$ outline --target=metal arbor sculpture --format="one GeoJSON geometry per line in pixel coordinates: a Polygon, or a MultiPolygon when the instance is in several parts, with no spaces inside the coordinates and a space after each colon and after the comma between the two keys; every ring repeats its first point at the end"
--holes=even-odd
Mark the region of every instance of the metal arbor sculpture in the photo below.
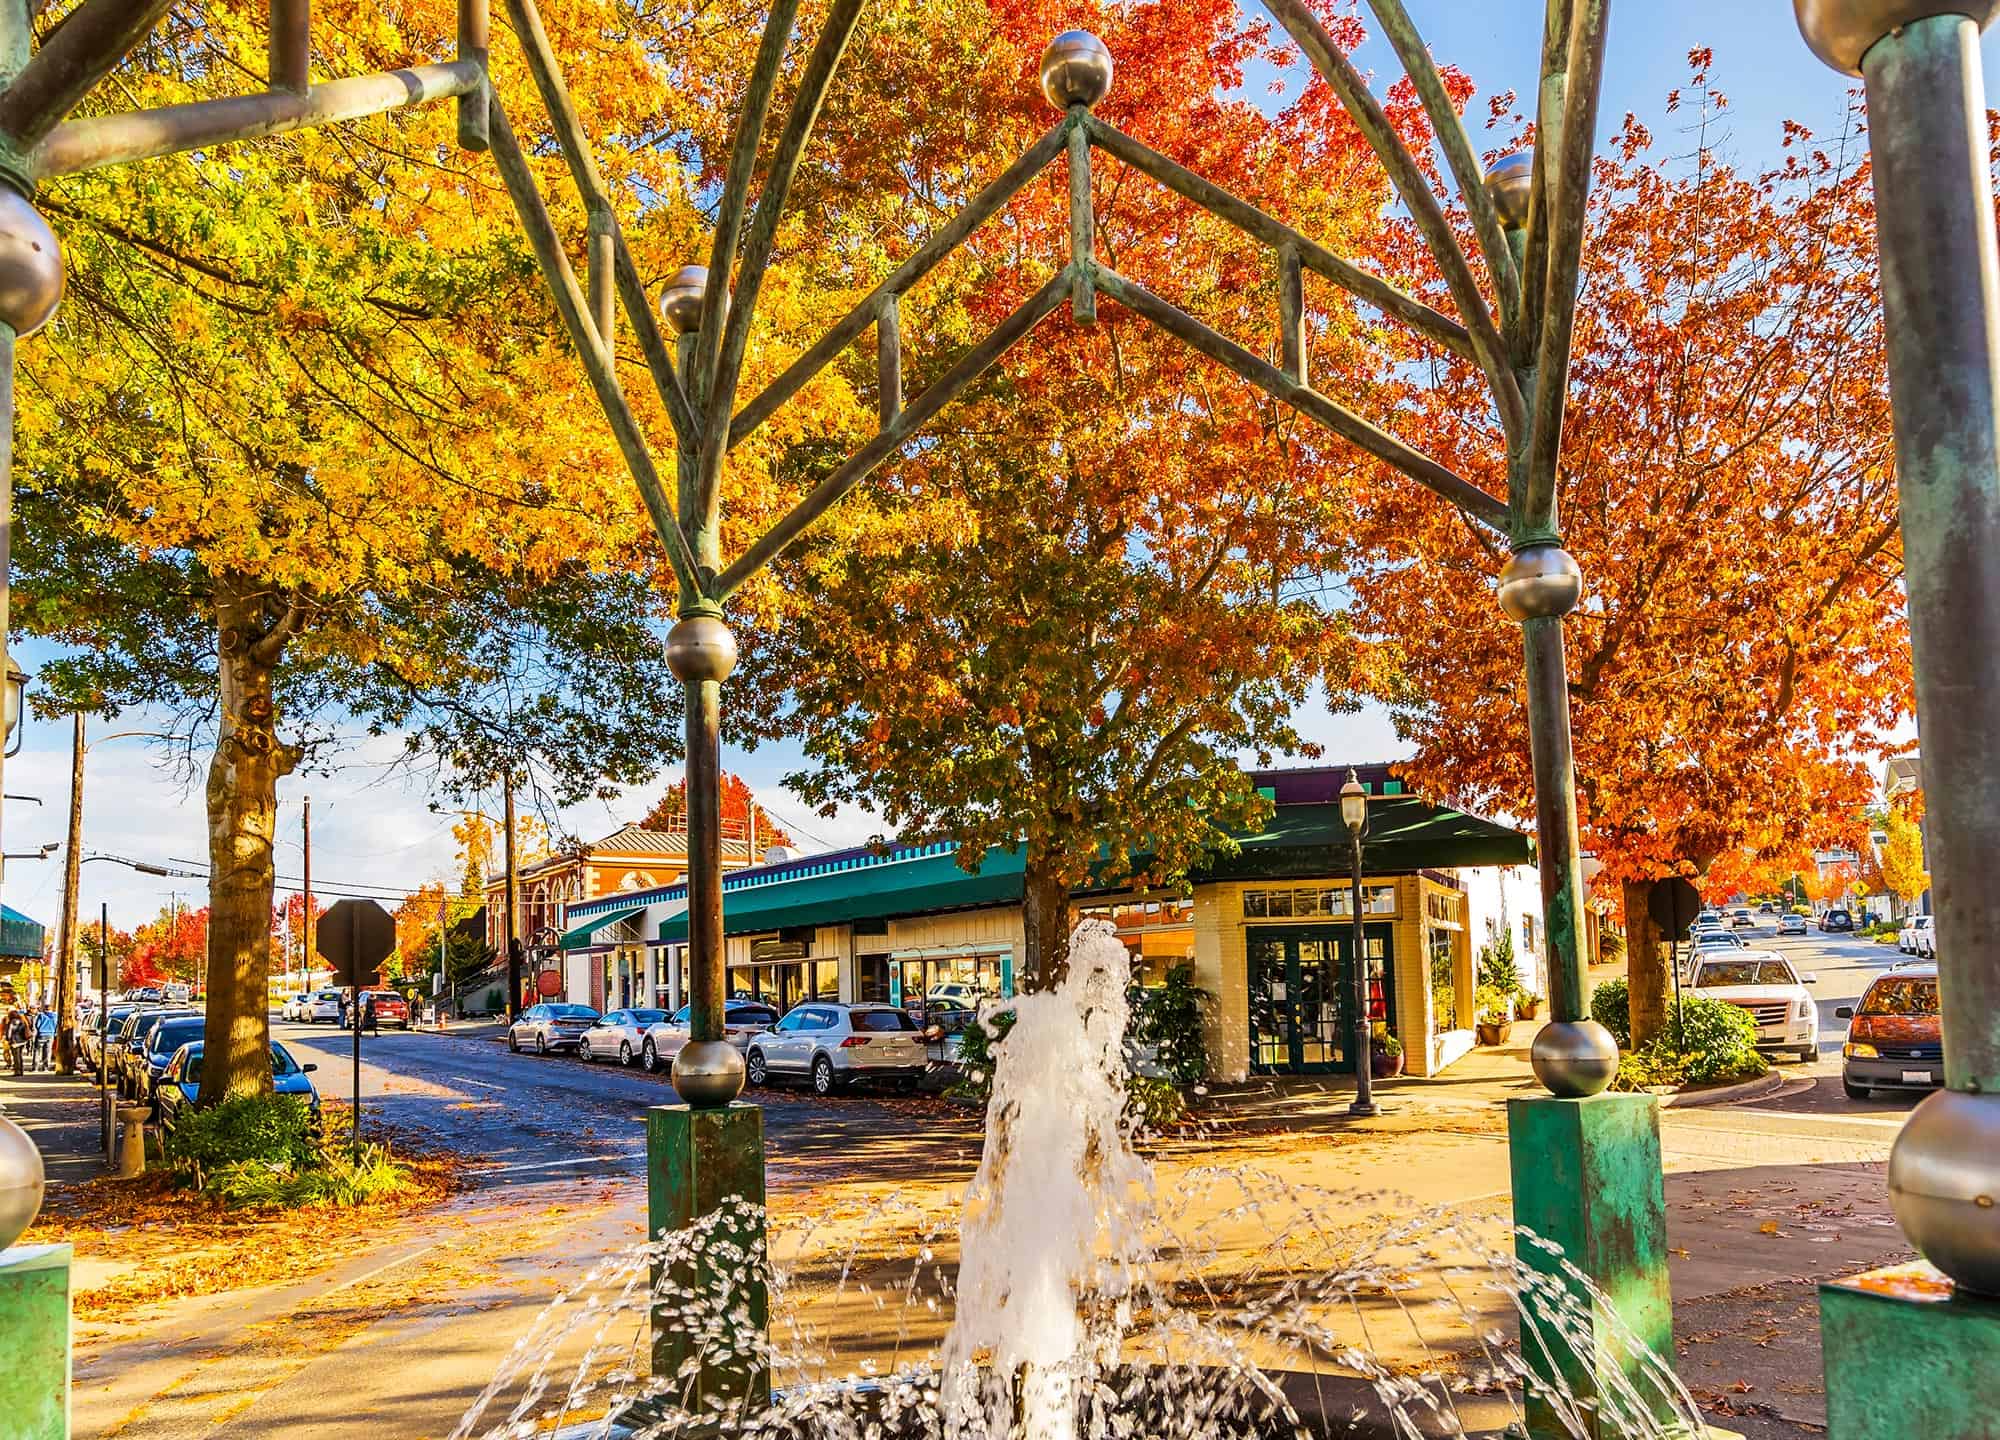
{"type": "Polygon", "coordinates": [[[1066,299],[1078,323],[1094,321],[1100,295],[1127,307],[1290,407],[1433,490],[1513,549],[1498,582],[1501,607],[1523,626],[1545,924],[1551,942],[1553,1023],[1537,1038],[1535,1072],[1556,1095],[1583,1096],[1604,1089],[1617,1065],[1612,1037],[1584,1016],[1579,931],[1583,902],[1561,621],[1581,597],[1581,571],[1561,546],[1556,505],[1558,455],[1605,35],[1605,0],[1551,0],[1547,13],[1536,153],[1509,157],[1484,175],[1440,76],[1400,0],[1369,3],[1407,69],[1465,201],[1498,304],[1490,307],[1437,194],[1362,78],[1303,0],[1271,0],[1269,7],[1357,122],[1424,236],[1459,312],[1454,320],[1105,123],[1091,112],[1113,83],[1114,59],[1097,38],[1077,31],[1057,37],[1040,67],[1043,92],[1065,116],[758,395],[737,404],[742,365],[782,211],[825,96],[862,11],[862,0],[835,0],[808,56],[753,208],[749,194],[798,0],[773,4],[739,115],[707,265],[685,267],[663,291],[659,308],[677,337],[671,357],[657,329],[533,1],[508,0],[508,8],[590,222],[591,294],[578,285],[504,112],[492,102],[492,148],[570,333],[679,579],[681,619],[668,640],[668,662],[687,689],[691,1041],[675,1064],[676,1088],[694,1106],[721,1106],[742,1090],[742,1061],[723,1040],[723,953],[718,812],[720,689],[737,656],[723,613],[728,599],[1066,299]],[[1508,496],[1494,496],[1312,387],[1305,363],[1303,273],[1308,269],[1482,368],[1507,442],[1508,496]],[[1093,150],[1103,150],[1274,249],[1280,278],[1281,365],[1274,365],[1098,261],[1089,177],[1093,150]],[[1069,263],[915,398],[902,396],[899,298],[1059,156],[1068,156],[1071,254],[1069,263]],[[720,482],[727,454],[870,328],[875,329],[881,400],[878,431],[732,561],[720,556],[720,482]],[[613,370],[608,344],[613,283],[676,432],[676,492],[672,503],[613,370]]]}

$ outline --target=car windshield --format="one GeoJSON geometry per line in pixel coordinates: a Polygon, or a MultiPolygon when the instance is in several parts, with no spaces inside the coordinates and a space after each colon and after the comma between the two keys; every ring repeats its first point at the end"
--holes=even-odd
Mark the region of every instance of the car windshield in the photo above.
{"type": "Polygon", "coordinates": [[[170,1054],[183,1044],[202,1035],[205,1023],[201,1017],[160,1023],[155,1029],[149,1040],[149,1048],[156,1053],[170,1054]]]}
{"type": "Polygon", "coordinates": [[[1933,977],[1886,977],[1876,981],[1867,992],[1857,1014],[1871,1016],[1935,1016],[1939,1014],[1938,981],[1933,977]]]}
{"type": "Polygon", "coordinates": [[[913,1031],[917,1029],[916,1023],[906,1012],[897,1009],[851,1010],[850,1018],[853,1029],[858,1032],[896,1032],[913,1031]]]}
{"type": "Polygon", "coordinates": [[[1752,960],[1747,959],[1703,963],[1697,981],[1698,986],[1787,985],[1798,983],[1787,962],[1776,960],[1752,960]]]}
{"type": "Polygon", "coordinates": [[[588,1007],[582,1005],[554,1004],[547,1007],[552,1019],[582,1019],[595,1020],[598,1014],[588,1007]]]}

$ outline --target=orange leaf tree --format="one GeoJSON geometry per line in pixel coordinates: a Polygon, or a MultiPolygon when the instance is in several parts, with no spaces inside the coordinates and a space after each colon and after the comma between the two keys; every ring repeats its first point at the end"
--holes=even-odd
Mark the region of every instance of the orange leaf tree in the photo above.
{"type": "MultiPolygon", "coordinates": [[[[1787,860],[1809,844],[1851,840],[1871,784],[1867,761],[1912,703],[1870,181],[1860,135],[1852,128],[1824,144],[1788,125],[1782,164],[1755,175],[1731,168],[1702,134],[1689,161],[1661,160],[1646,129],[1629,118],[1609,157],[1598,159],[1562,458],[1563,541],[1583,565],[1587,599],[1567,623],[1581,823],[1586,844],[1624,891],[1635,1045],[1659,1033],[1669,976],[1645,903],[1656,878],[1697,873],[1731,851],[1787,860]]],[[[1385,489],[1369,493],[1352,558],[1353,622],[1382,650],[1376,690],[1419,755],[1411,771],[1472,801],[1530,815],[1533,797],[1517,628],[1500,616],[1487,581],[1504,559],[1450,513],[1385,489]]],[[[1498,487],[1496,443],[1470,367],[1442,364],[1409,376],[1404,411],[1433,454],[1498,487]]],[[[1718,108],[1697,51],[1695,84],[1706,114],[1718,108]]]]}
{"type": "MultiPolygon", "coordinates": [[[[1086,878],[1171,882],[1265,808],[1238,768],[1238,755],[1305,750],[1290,717],[1320,678],[1343,675],[1344,635],[1321,590],[1319,557],[1335,545],[1359,462],[1342,445],[1247,391],[1185,346],[1108,303],[1092,328],[1053,318],[946,417],[914,454],[889,468],[779,564],[732,696],[764,734],[804,731],[808,765],[787,782],[819,806],[865,802],[901,831],[955,840],[967,869],[997,844],[1024,852],[1026,982],[1049,981],[1066,962],[1068,893],[1086,878]]],[[[1047,129],[1053,118],[1032,77],[1050,33],[1077,24],[1103,36],[1125,77],[1095,113],[1338,251],[1376,224],[1387,186],[1371,153],[1319,85],[1269,117],[1239,97],[1248,65],[1282,61],[1268,26],[1228,0],[1130,6],[989,0],[990,20],[943,113],[923,115],[910,141],[940,183],[910,196],[922,213],[940,218],[1047,129]]],[[[1255,243],[1121,165],[1099,157],[1092,190],[1098,248],[1111,265],[1261,353],[1275,353],[1276,279],[1255,243]]],[[[1031,186],[904,307],[905,345],[941,368],[962,344],[965,315],[990,326],[1068,260],[1067,183],[1059,168],[1031,186]]],[[[1314,293],[1310,353],[1321,387],[1359,399],[1376,374],[1365,325],[1345,302],[1314,293]]],[[[906,251],[929,227],[897,237],[906,251]]]]}

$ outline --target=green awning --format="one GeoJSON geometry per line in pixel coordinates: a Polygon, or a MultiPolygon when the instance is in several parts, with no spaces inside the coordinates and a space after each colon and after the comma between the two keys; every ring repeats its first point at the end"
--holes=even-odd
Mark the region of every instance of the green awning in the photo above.
{"type": "MultiPolygon", "coordinates": [[[[996,847],[988,851],[978,875],[966,874],[954,851],[843,869],[826,874],[733,889],[725,887],[722,898],[724,934],[754,934],[795,927],[830,925],[1021,901],[1023,891],[1024,852],[996,847]]],[[[676,945],[687,940],[686,912],[663,921],[657,942],[676,945]]]]}
{"type": "Polygon", "coordinates": [[[633,907],[593,918],[566,932],[560,937],[559,948],[566,950],[584,947],[590,943],[593,935],[600,929],[626,921],[643,913],[643,907],[633,907]]]}
{"type": "MultiPolygon", "coordinates": [[[[1363,847],[1363,870],[1369,874],[1409,873],[1422,870],[1530,863],[1534,856],[1527,835],[1460,811],[1434,806],[1414,796],[1371,797],[1363,847]]],[[[1264,879],[1320,878],[1347,873],[1350,841],[1337,804],[1278,806],[1263,832],[1238,837],[1236,854],[1215,854],[1189,877],[1195,882],[1264,879]]]]}
{"type": "Polygon", "coordinates": [[[16,960],[41,960],[44,951],[45,931],[41,924],[9,906],[0,906],[0,958],[16,960]]]}

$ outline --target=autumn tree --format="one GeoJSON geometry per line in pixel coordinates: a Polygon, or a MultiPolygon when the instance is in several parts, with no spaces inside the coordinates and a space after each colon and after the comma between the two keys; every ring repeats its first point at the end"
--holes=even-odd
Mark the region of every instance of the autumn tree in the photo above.
{"type": "MultiPolygon", "coordinates": [[[[1027,983],[1050,980],[1067,960],[1069,890],[1083,880],[1167,882],[1266,812],[1237,759],[1306,749],[1290,718],[1321,678],[1345,693],[1343,631],[1325,596],[1317,556],[1336,546],[1358,461],[1339,443],[1249,392],[1183,345],[1107,302],[1090,328],[1057,316],[970,393],[914,454],[891,466],[780,565],[770,622],[747,640],[736,703],[757,705],[760,734],[803,733],[809,766],[786,783],[820,807],[865,803],[905,834],[954,839],[968,868],[996,844],[1023,850],[1027,983]]],[[[1365,145],[1320,86],[1266,115],[1239,97],[1249,66],[1285,61],[1267,23],[1226,0],[1139,6],[992,0],[986,36],[958,87],[950,131],[981,146],[943,185],[905,186],[916,213],[937,224],[1051,124],[1032,76],[1049,34],[1075,23],[1099,33],[1137,84],[1116,86],[1095,113],[1339,251],[1375,223],[1387,186],[1365,145]]],[[[1096,158],[1092,194],[1098,246],[1110,264],[1262,353],[1275,354],[1276,276],[1257,244],[1110,159],[1096,158]]],[[[939,370],[960,350],[961,314],[992,325],[1068,259],[1067,184],[1060,167],[1032,186],[904,311],[905,344],[939,370]]],[[[1314,294],[1310,350],[1320,385],[1359,401],[1375,376],[1362,321],[1342,301],[1314,294]]],[[[906,249],[929,228],[906,226],[906,249]]]]}
{"type": "MultiPolygon", "coordinates": [[[[60,179],[40,196],[65,245],[70,291],[59,321],[23,355],[17,460],[23,527],[16,551],[24,628],[76,648],[47,672],[51,684],[129,704],[164,703],[211,724],[216,743],[206,785],[213,913],[205,1099],[268,1087],[266,1003],[276,785],[328,741],[336,715],[399,731],[452,782],[484,783],[496,765],[542,757],[584,788],[639,779],[671,757],[674,727],[657,697],[674,693],[658,655],[653,553],[627,488],[603,483],[618,462],[487,160],[455,149],[451,106],[424,106],[357,124],[60,179]]],[[[229,3],[176,12],[91,103],[176,103],[232,93],[263,68],[267,6],[229,3]]],[[[680,113],[680,97],[643,60],[645,39],[609,1],[563,10],[556,27],[598,130],[647,137],[680,113]]],[[[329,75],[379,70],[450,47],[454,7],[430,0],[396,10],[338,0],[316,14],[314,64],[329,75]]],[[[656,238],[655,274],[678,259],[700,220],[691,195],[648,209],[634,246],[656,238]]],[[[679,194],[680,154],[636,143],[615,177],[626,194],[679,194]]],[[[517,99],[530,90],[517,62],[495,55],[495,83],[517,99]]],[[[557,212],[582,241],[580,208],[558,203],[557,212]]]]}
{"type": "Polygon", "coordinates": [[[1885,888],[1904,906],[1913,905],[1930,887],[1930,877],[1924,863],[1925,858],[1921,830],[1902,805],[1891,803],[1881,821],[1886,838],[1881,847],[1879,865],[1885,888]]]}
{"type": "MultiPolygon", "coordinates": [[[[755,798],[747,783],[734,773],[725,771],[720,778],[720,818],[725,838],[747,842],[754,835],[758,853],[771,846],[791,846],[796,844],[790,835],[755,798]]],[[[638,822],[639,828],[681,834],[686,828],[686,782],[682,779],[671,784],[638,822]]]]}
{"type": "MultiPolygon", "coordinates": [[[[1862,134],[1853,125],[1823,141],[1788,124],[1781,164],[1749,174],[1726,162],[1704,125],[1724,103],[1707,85],[1707,53],[1694,54],[1694,81],[1668,108],[1700,107],[1689,159],[1666,159],[1645,127],[1630,117],[1597,164],[1561,465],[1562,536],[1586,575],[1586,601],[1566,623],[1583,844],[1624,889],[1635,1045],[1645,1045],[1663,1023],[1669,975],[1646,905],[1656,879],[1699,874],[1731,851],[1789,858],[1808,846],[1860,840],[1855,819],[1871,787],[1868,764],[1912,703],[1870,177],[1862,134]]],[[[1442,507],[1371,490],[1350,562],[1356,621],[1383,659],[1365,672],[1416,753],[1410,775],[1475,804],[1533,814],[1519,629],[1499,615],[1491,583],[1506,557],[1442,507]]],[[[1471,367],[1440,361],[1408,376],[1405,422],[1439,460],[1504,491],[1503,455],[1471,367]]]]}

